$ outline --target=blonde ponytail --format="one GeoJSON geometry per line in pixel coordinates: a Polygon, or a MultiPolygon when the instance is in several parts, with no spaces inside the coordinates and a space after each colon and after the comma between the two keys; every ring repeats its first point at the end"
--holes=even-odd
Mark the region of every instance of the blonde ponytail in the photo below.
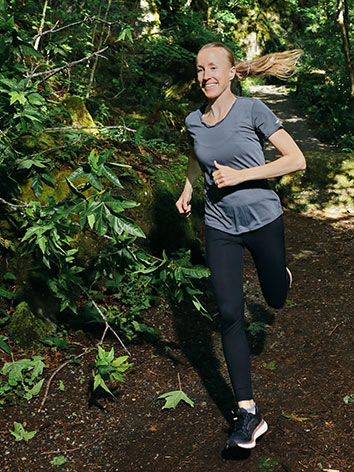
{"type": "Polygon", "coordinates": [[[236,75],[239,80],[243,80],[247,77],[251,77],[269,75],[274,76],[280,79],[285,80],[294,74],[295,70],[295,66],[298,60],[303,53],[302,49],[295,49],[282,52],[273,53],[248,61],[236,63],[235,58],[231,50],[222,43],[216,42],[205,44],[200,50],[200,51],[207,48],[221,48],[225,50],[231,65],[236,67],[236,75]]]}
{"type": "Polygon", "coordinates": [[[303,53],[301,49],[288,50],[288,51],[273,53],[248,61],[235,64],[236,70],[236,75],[239,80],[245,79],[247,77],[263,76],[267,75],[274,76],[280,79],[285,80],[292,76],[294,73],[296,63],[303,53]]]}

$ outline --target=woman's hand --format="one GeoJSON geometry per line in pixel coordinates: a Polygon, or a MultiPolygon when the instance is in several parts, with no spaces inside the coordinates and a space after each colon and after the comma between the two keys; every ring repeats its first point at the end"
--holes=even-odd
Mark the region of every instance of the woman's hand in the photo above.
{"type": "Polygon", "coordinates": [[[176,206],[180,214],[187,216],[185,217],[189,217],[191,213],[191,206],[190,202],[192,197],[192,187],[190,186],[186,186],[183,191],[176,203],[176,206]]]}
{"type": "Polygon", "coordinates": [[[214,182],[218,188],[222,188],[228,186],[232,186],[237,185],[243,182],[242,177],[242,171],[234,169],[228,166],[220,165],[214,159],[214,165],[217,170],[212,173],[212,175],[214,182]]]}

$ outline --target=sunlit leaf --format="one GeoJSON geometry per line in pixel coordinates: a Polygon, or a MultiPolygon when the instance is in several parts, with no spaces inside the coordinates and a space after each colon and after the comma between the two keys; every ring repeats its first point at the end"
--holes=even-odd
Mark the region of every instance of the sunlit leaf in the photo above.
{"type": "Polygon", "coordinates": [[[194,403],[182,390],[178,390],[176,391],[172,391],[161,395],[156,399],[164,399],[165,403],[162,409],[167,409],[174,408],[178,405],[180,401],[184,401],[185,402],[192,407],[194,407],[194,403]]]}

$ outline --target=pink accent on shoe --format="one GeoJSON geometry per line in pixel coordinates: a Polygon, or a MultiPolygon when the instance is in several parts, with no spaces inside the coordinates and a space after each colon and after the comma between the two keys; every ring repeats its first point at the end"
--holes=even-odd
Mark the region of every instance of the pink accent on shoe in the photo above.
{"type": "Polygon", "coordinates": [[[292,280],[293,282],[292,274],[289,268],[287,266],[286,269],[289,276],[289,288],[293,287],[292,286],[292,280]]]}
{"type": "Polygon", "coordinates": [[[249,449],[254,448],[256,445],[256,439],[262,435],[268,430],[268,426],[266,422],[263,419],[262,421],[254,431],[250,442],[246,443],[237,443],[238,447],[249,449]]]}

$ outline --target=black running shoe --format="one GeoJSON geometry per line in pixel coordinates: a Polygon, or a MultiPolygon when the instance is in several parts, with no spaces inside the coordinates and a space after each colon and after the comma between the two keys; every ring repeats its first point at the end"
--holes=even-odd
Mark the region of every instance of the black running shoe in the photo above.
{"type": "Polygon", "coordinates": [[[267,431],[268,427],[267,423],[263,419],[256,406],[256,410],[255,414],[250,413],[246,410],[242,408],[239,409],[236,416],[234,429],[227,441],[227,447],[239,447],[249,449],[255,447],[256,443],[256,439],[267,431]]]}

